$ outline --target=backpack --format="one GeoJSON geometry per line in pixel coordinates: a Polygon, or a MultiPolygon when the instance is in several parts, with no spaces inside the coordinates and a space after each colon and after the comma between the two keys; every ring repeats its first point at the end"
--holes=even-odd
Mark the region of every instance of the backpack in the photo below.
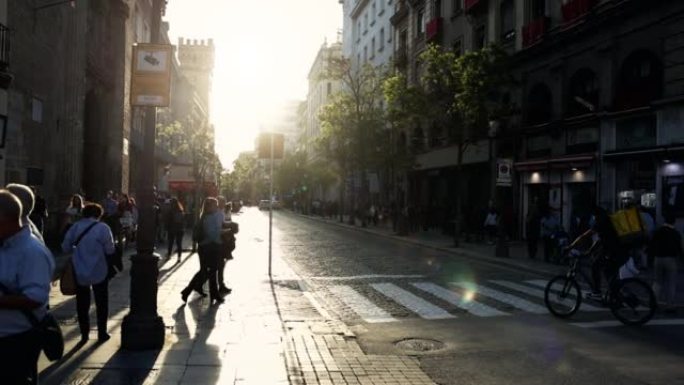
{"type": "Polygon", "coordinates": [[[610,220],[612,225],[615,230],[619,240],[622,245],[630,247],[636,247],[644,244],[647,239],[647,234],[642,223],[640,214],[638,208],[630,208],[617,211],[614,214],[610,215],[610,220]]]}

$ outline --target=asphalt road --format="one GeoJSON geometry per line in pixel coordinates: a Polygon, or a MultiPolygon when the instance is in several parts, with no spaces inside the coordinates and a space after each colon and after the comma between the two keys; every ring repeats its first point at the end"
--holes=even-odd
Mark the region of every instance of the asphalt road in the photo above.
{"type": "MultiPolygon", "coordinates": [[[[360,344],[367,354],[413,355],[419,357],[423,369],[437,384],[684,384],[684,315],[659,315],[650,325],[635,328],[618,325],[608,310],[586,306],[570,320],[554,319],[544,308],[540,286],[551,277],[482,262],[412,245],[314,220],[287,212],[276,212],[274,216],[274,251],[297,276],[322,316],[340,319],[355,332],[360,344]],[[420,338],[418,343],[400,348],[396,342],[420,338]]],[[[255,224],[263,229],[263,240],[267,240],[267,213],[247,208],[239,220],[255,224]]]]}

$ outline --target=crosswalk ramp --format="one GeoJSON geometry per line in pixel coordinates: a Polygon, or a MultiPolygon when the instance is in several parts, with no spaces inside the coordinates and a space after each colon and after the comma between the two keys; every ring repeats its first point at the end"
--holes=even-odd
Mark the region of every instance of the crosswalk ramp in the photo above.
{"type": "MultiPolygon", "coordinates": [[[[485,318],[510,316],[515,313],[548,314],[544,301],[545,280],[529,280],[517,282],[505,280],[490,280],[481,282],[460,281],[442,284],[426,281],[379,282],[365,283],[336,284],[328,287],[329,292],[363,321],[369,323],[387,323],[400,321],[407,313],[426,320],[437,320],[470,317],[481,317],[485,318]],[[403,316],[392,309],[404,309],[403,316]]],[[[583,302],[579,312],[599,312],[607,309],[583,302]]]]}

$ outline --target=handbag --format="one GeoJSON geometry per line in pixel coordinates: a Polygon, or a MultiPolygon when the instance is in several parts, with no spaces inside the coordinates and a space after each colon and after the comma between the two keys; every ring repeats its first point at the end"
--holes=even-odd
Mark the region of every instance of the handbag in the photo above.
{"type": "MultiPolygon", "coordinates": [[[[72,258],[73,257],[69,256],[64,269],[61,274],[60,279],[60,292],[64,295],[71,296],[76,295],[77,284],[76,281],[72,258]]],[[[77,246],[83,238],[93,227],[100,222],[95,222],[85,229],[79,236],[71,248],[76,248],[77,246]]]]}
{"type": "MultiPolygon", "coordinates": [[[[52,362],[56,361],[62,358],[64,354],[64,338],[59,323],[52,313],[48,311],[40,322],[31,310],[21,310],[22,314],[27,318],[35,330],[39,333],[41,348],[48,360],[52,362]]],[[[0,283],[0,291],[9,294],[13,293],[4,285],[0,283]]]]}

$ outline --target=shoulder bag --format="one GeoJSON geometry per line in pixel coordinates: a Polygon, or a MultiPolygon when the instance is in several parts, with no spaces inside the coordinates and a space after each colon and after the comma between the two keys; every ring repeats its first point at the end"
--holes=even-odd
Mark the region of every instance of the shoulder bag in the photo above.
{"type": "MultiPolygon", "coordinates": [[[[57,320],[52,313],[48,311],[42,320],[38,320],[34,313],[29,310],[20,310],[29,321],[35,330],[39,333],[41,348],[45,355],[51,362],[56,361],[62,358],[64,353],[64,340],[61,328],[57,320]]],[[[6,286],[0,283],[0,291],[6,294],[13,294],[6,286]]]]}
{"type": "MultiPolygon", "coordinates": [[[[73,265],[72,256],[69,256],[63,271],[62,272],[60,278],[60,290],[63,295],[71,296],[76,295],[77,286],[74,269],[73,265]]],[[[73,248],[77,247],[77,246],[83,238],[93,227],[100,222],[95,222],[86,228],[80,235],[75,242],[72,247],[73,248]]]]}

